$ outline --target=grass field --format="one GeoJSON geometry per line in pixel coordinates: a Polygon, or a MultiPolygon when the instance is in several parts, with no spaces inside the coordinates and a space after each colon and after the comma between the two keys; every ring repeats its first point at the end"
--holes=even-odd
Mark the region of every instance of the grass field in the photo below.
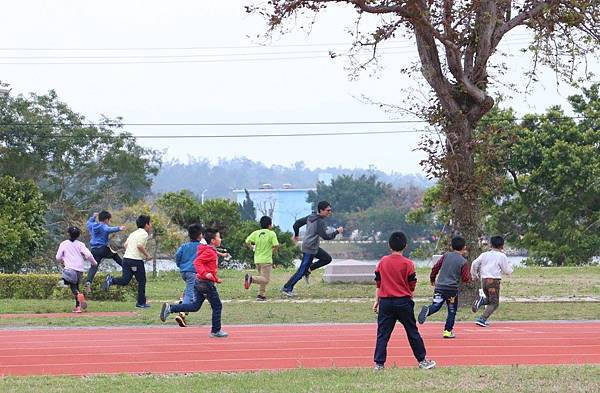
{"type": "MultiPolygon", "coordinates": [[[[221,275],[224,281],[219,287],[221,297],[224,301],[223,322],[229,324],[344,322],[370,322],[376,320],[371,308],[375,286],[366,284],[325,284],[322,280],[322,271],[314,272],[310,286],[301,281],[296,288],[299,300],[309,303],[295,303],[284,299],[279,290],[293,271],[275,269],[267,294],[271,301],[260,303],[253,301],[257,288],[253,287],[247,291],[241,286],[244,272],[229,270],[222,271],[221,275]]],[[[134,317],[85,317],[52,319],[34,318],[0,319],[0,326],[83,326],[160,324],[157,314],[162,301],[173,301],[179,297],[184,286],[178,274],[174,272],[162,273],[156,280],[149,275],[147,297],[153,304],[152,309],[142,310],[133,307],[134,300],[123,302],[90,302],[89,311],[135,311],[138,315],[134,317]]],[[[600,267],[584,267],[580,268],[535,268],[517,269],[512,277],[503,280],[502,295],[520,297],[551,296],[600,296],[600,267]]],[[[491,320],[597,319],[600,314],[600,302],[572,303],[503,303],[491,320]]],[[[69,312],[73,305],[71,301],[60,300],[4,299],[0,303],[0,313],[44,313],[69,312]]],[[[418,269],[419,282],[415,297],[420,298],[429,298],[433,292],[428,283],[429,269],[418,269]]],[[[210,323],[210,311],[207,303],[201,312],[190,315],[190,322],[197,325],[210,323]]],[[[470,321],[474,317],[468,308],[462,308],[457,317],[457,321],[470,321]]],[[[443,320],[445,313],[441,312],[433,316],[430,320],[443,320]]]]}
{"type": "Polygon", "coordinates": [[[329,393],[366,392],[478,392],[500,393],[505,392],[586,393],[600,391],[600,366],[525,366],[499,367],[451,367],[424,371],[417,369],[390,369],[380,372],[364,369],[326,369],[316,370],[300,369],[278,372],[218,374],[168,375],[131,375],[76,377],[20,377],[0,378],[0,391],[6,393],[32,391],[44,393],[84,391],[95,392],[157,392],[162,393],[170,391],[183,392],[197,391],[226,393],[269,392],[325,392],[329,393]]]}

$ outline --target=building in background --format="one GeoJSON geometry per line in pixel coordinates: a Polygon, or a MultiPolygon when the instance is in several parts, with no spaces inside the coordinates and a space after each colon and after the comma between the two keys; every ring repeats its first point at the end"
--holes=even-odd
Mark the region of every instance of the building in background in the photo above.
{"type": "MultiPolygon", "coordinates": [[[[273,226],[278,226],[284,231],[293,231],[292,227],[296,219],[303,217],[311,213],[312,209],[311,204],[306,201],[309,191],[316,191],[308,188],[298,189],[292,188],[291,184],[285,184],[280,188],[274,188],[269,184],[264,184],[258,189],[249,189],[247,190],[256,210],[256,218],[258,219],[265,214],[273,218],[273,226]]],[[[237,189],[233,191],[237,203],[241,204],[246,198],[245,189],[237,189]]]]}

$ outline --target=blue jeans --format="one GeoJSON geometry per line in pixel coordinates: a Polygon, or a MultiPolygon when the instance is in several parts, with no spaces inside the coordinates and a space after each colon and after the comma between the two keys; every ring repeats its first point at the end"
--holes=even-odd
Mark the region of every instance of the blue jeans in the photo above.
{"type": "Polygon", "coordinates": [[[428,316],[433,314],[440,310],[445,303],[447,307],[448,312],[445,325],[445,331],[452,331],[455,323],[455,319],[457,311],[458,303],[458,291],[445,290],[439,289],[435,289],[434,295],[432,303],[429,307],[428,316]]]}
{"type": "Polygon", "coordinates": [[[319,247],[316,254],[303,253],[303,257],[300,265],[295,273],[288,281],[283,288],[288,291],[292,291],[296,283],[304,276],[311,271],[329,264],[332,260],[331,256],[327,252],[320,248],[319,247]],[[313,263],[313,258],[317,258],[317,261],[313,263]]]}
{"type": "Polygon", "coordinates": [[[401,297],[399,298],[380,298],[379,302],[378,323],[376,346],[374,356],[374,362],[378,364],[385,364],[387,356],[387,346],[397,320],[403,325],[414,356],[419,362],[425,359],[426,351],[424,344],[417,327],[414,312],[414,301],[409,297],[401,297]]]}
{"type": "Polygon", "coordinates": [[[192,303],[174,304],[170,305],[170,309],[171,313],[186,312],[195,312],[199,310],[204,302],[205,299],[207,299],[212,309],[212,325],[211,332],[215,333],[221,330],[221,318],[222,306],[215,283],[205,280],[196,279],[194,287],[194,299],[192,303]]]}
{"type": "Polygon", "coordinates": [[[194,289],[196,278],[196,272],[189,272],[181,272],[181,278],[185,281],[186,285],[183,295],[183,299],[182,303],[187,304],[192,303],[194,299],[194,289]]]}

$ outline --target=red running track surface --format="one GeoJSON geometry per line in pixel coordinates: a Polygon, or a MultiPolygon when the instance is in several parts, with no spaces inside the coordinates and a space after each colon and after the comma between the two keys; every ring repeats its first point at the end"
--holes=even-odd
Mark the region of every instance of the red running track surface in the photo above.
{"type": "MultiPolygon", "coordinates": [[[[125,373],[167,373],[272,370],[296,368],[371,367],[376,333],[376,324],[325,324],[321,325],[275,325],[231,326],[223,328],[231,334],[228,338],[208,338],[209,327],[186,327],[83,328],[0,330],[0,375],[79,375],[125,373]]],[[[495,323],[492,327],[482,328],[470,323],[458,323],[455,329],[457,339],[441,339],[443,324],[427,323],[420,328],[430,358],[435,360],[439,366],[473,365],[552,364],[600,364],[600,321],[585,322],[531,322],[495,323]]],[[[388,347],[388,366],[415,367],[416,363],[401,325],[397,325],[388,347]]]]}

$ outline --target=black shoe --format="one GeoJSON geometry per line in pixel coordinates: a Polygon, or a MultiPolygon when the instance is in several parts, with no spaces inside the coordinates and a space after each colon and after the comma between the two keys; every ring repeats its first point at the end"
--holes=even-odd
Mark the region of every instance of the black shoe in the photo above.
{"type": "Polygon", "coordinates": [[[427,306],[423,306],[418,316],[418,322],[419,324],[423,324],[425,321],[426,320],[429,309],[429,307],[427,306]]]}
{"type": "Polygon", "coordinates": [[[144,308],[142,309],[149,308],[152,306],[150,304],[146,303],[144,304],[135,304],[137,305],[134,307],[140,308],[144,308]]]}
{"type": "Polygon", "coordinates": [[[266,301],[267,299],[266,297],[261,295],[257,295],[256,301],[266,301]]]}

